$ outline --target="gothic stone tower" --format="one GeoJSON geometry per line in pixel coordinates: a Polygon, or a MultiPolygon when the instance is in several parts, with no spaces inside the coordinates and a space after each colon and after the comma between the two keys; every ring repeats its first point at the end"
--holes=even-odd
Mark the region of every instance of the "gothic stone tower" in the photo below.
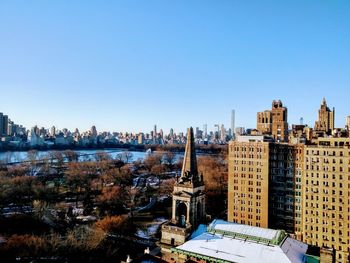
{"type": "Polygon", "coordinates": [[[333,129],[334,129],[334,119],[335,111],[334,107],[332,112],[327,105],[326,100],[324,97],[319,111],[318,112],[318,119],[315,123],[315,125],[314,130],[317,132],[323,132],[329,134],[331,134],[333,129]]]}
{"type": "Polygon", "coordinates": [[[288,142],[288,129],[287,112],[287,108],[283,106],[281,100],[274,100],[272,103],[272,109],[257,113],[257,130],[264,134],[269,134],[273,136],[276,142],[288,142]]]}
{"type": "Polygon", "coordinates": [[[192,127],[188,129],[186,146],[182,170],[180,178],[178,178],[174,186],[172,201],[172,220],[162,225],[162,235],[161,240],[162,254],[163,258],[171,260],[171,253],[170,248],[183,244],[192,232],[205,218],[205,199],[203,178],[198,173],[197,163],[195,150],[193,130],[192,127]]]}

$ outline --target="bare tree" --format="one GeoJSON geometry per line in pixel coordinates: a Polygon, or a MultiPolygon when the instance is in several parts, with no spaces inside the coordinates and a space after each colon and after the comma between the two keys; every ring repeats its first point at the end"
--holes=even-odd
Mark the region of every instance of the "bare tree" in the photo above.
{"type": "Polygon", "coordinates": [[[97,162],[110,161],[112,159],[110,154],[106,152],[100,151],[95,154],[95,158],[97,162]]]}
{"type": "Polygon", "coordinates": [[[133,158],[133,154],[129,151],[124,151],[122,152],[118,154],[117,153],[116,159],[125,163],[129,163],[132,159],[133,158]]]}
{"type": "Polygon", "coordinates": [[[163,159],[164,161],[167,165],[170,170],[172,169],[174,165],[176,160],[176,156],[173,152],[169,151],[168,151],[163,155],[163,159]]]}
{"type": "Polygon", "coordinates": [[[37,163],[39,155],[37,150],[30,150],[29,152],[28,150],[27,156],[29,163],[30,175],[34,176],[37,170],[37,163]]]}
{"type": "Polygon", "coordinates": [[[77,162],[79,157],[79,156],[76,151],[71,150],[67,150],[63,152],[64,157],[66,158],[68,162],[77,162]]]}

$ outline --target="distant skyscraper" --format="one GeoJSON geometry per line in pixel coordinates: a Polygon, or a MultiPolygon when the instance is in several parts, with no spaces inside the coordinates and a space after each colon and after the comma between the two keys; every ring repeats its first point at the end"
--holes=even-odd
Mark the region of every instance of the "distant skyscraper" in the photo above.
{"type": "Polygon", "coordinates": [[[199,138],[199,127],[196,127],[195,132],[195,137],[196,139],[199,138]]]}
{"type": "Polygon", "coordinates": [[[145,140],[144,135],[143,133],[139,133],[138,138],[138,144],[142,145],[143,143],[144,145],[144,138],[145,140]]]}
{"type": "Polygon", "coordinates": [[[272,135],[276,142],[288,142],[288,129],[287,112],[287,108],[283,106],[281,100],[274,100],[272,103],[272,109],[257,113],[257,129],[260,133],[265,134],[272,135]]]}
{"type": "Polygon", "coordinates": [[[153,141],[155,145],[157,142],[157,125],[154,125],[153,136],[153,141]]]}
{"type": "Polygon", "coordinates": [[[3,124],[2,130],[2,134],[6,136],[7,134],[8,136],[8,120],[9,122],[8,117],[7,115],[3,115],[3,122],[2,126],[3,124]]]}
{"type": "Polygon", "coordinates": [[[232,138],[233,140],[235,137],[235,110],[232,110],[231,113],[231,131],[230,135],[232,138]]]}
{"type": "Polygon", "coordinates": [[[50,130],[50,134],[53,138],[55,136],[56,132],[56,127],[54,126],[52,126],[50,130]]]}
{"type": "Polygon", "coordinates": [[[77,135],[80,135],[79,129],[77,127],[74,132],[76,136],[77,135]]]}
{"type": "Polygon", "coordinates": [[[204,134],[204,138],[207,138],[208,133],[207,132],[207,124],[204,124],[203,127],[204,134]]]}
{"type": "Polygon", "coordinates": [[[238,135],[244,135],[245,133],[245,128],[243,127],[236,127],[235,130],[235,134],[238,135]]]}
{"type": "Polygon", "coordinates": [[[173,138],[174,136],[174,131],[172,127],[170,130],[170,138],[173,138]]]}
{"type": "Polygon", "coordinates": [[[331,134],[334,128],[334,120],[335,110],[333,107],[333,111],[330,110],[327,105],[326,100],[324,97],[319,111],[318,112],[318,119],[315,123],[315,125],[314,130],[320,132],[324,132],[328,134],[331,134]]]}
{"type": "Polygon", "coordinates": [[[4,135],[3,134],[4,125],[3,124],[3,113],[0,112],[0,136],[4,135]]]}
{"type": "Polygon", "coordinates": [[[8,124],[8,128],[7,135],[12,136],[16,131],[15,132],[16,126],[13,121],[12,122],[9,118],[8,124]]]}
{"type": "Polygon", "coordinates": [[[277,100],[279,101],[273,101],[272,106],[272,135],[277,142],[288,142],[288,131],[287,108],[283,106],[281,100],[277,100]]]}
{"type": "Polygon", "coordinates": [[[92,126],[90,131],[92,136],[96,137],[97,135],[97,130],[95,126],[92,126]]]}
{"type": "Polygon", "coordinates": [[[226,130],[223,124],[221,125],[220,134],[220,140],[224,142],[225,140],[226,142],[226,130]]]}

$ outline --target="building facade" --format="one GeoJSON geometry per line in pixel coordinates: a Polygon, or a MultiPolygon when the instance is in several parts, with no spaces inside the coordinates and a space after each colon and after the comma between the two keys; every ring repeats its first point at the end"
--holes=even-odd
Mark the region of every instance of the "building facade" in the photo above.
{"type": "Polygon", "coordinates": [[[257,136],[255,141],[253,140],[254,136],[249,136],[249,141],[245,140],[243,135],[235,141],[231,141],[229,145],[229,173],[228,196],[228,221],[260,227],[284,229],[291,233],[294,233],[294,213],[295,209],[294,172],[294,152],[293,147],[287,144],[280,144],[264,141],[265,137],[257,136]]]}
{"type": "Polygon", "coordinates": [[[333,259],[329,262],[350,262],[350,138],[320,137],[315,144],[283,144],[264,141],[261,136],[254,141],[252,136],[242,136],[250,138],[246,140],[239,138],[229,143],[229,178],[228,201],[228,221],[254,226],[267,227],[275,229],[283,229],[292,234],[298,239],[308,244],[320,247],[324,256],[328,254],[333,259]]]}
{"type": "Polygon", "coordinates": [[[334,128],[335,109],[331,110],[329,108],[327,105],[326,100],[324,97],[322,102],[321,105],[321,106],[318,112],[318,119],[315,123],[315,127],[314,128],[315,132],[323,132],[327,134],[331,134],[334,128]]]}
{"type": "Polygon", "coordinates": [[[304,173],[302,177],[303,207],[303,227],[302,229],[304,242],[321,247],[332,248],[335,250],[335,258],[336,262],[350,262],[350,138],[319,138],[317,145],[306,145],[304,151],[304,173]]]}
{"type": "Polygon", "coordinates": [[[272,103],[272,109],[257,113],[257,129],[260,133],[264,134],[268,134],[273,136],[276,142],[288,142],[288,131],[287,108],[283,106],[281,100],[274,100],[272,103]]]}

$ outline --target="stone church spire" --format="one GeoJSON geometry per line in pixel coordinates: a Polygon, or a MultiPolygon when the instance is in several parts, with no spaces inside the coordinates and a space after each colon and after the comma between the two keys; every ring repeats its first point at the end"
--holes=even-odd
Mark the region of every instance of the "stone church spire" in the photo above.
{"type": "Polygon", "coordinates": [[[183,163],[181,175],[181,179],[187,175],[189,175],[193,177],[198,177],[198,172],[196,154],[195,149],[194,138],[193,129],[191,126],[188,130],[187,135],[187,139],[185,151],[183,163]]]}
{"type": "Polygon", "coordinates": [[[181,175],[178,179],[174,186],[172,197],[172,219],[162,225],[161,249],[162,257],[168,261],[173,261],[171,247],[178,246],[184,243],[189,237],[191,233],[200,223],[205,221],[206,217],[205,206],[205,186],[202,176],[199,176],[198,171],[194,140],[193,129],[192,127],[188,129],[186,147],[181,175]]]}

